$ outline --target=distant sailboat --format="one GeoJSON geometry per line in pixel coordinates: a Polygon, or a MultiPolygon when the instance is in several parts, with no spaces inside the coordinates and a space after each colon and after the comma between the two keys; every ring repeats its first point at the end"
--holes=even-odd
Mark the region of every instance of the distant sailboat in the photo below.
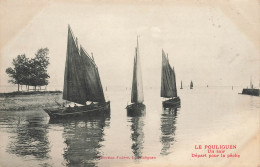
{"type": "Polygon", "coordinates": [[[133,79],[132,83],[131,102],[133,104],[131,104],[126,107],[128,114],[129,115],[133,115],[140,114],[144,112],[145,112],[145,106],[143,103],[144,99],[143,90],[142,78],[141,69],[140,57],[139,53],[138,38],[137,39],[137,46],[135,49],[134,65],[133,70],[133,79]]]}
{"type": "Polygon", "coordinates": [[[51,118],[60,118],[86,115],[90,116],[103,115],[110,115],[110,101],[106,102],[105,99],[101,82],[99,75],[98,68],[94,61],[92,54],[92,59],[82,46],[78,46],[77,38],[75,38],[69,25],[68,30],[67,53],[66,58],[64,80],[63,95],[63,99],[75,103],[75,106],[73,107],[60,106],[56,108],[50,108],[44,109],[48,114],[51,118]],[[85,105],[87,101],[93,102],[89,105],[85,105]]]}
{"type": "Polygon", "coordinates": [[[252,76],[250,79],[250,88],[245,88],[242,90],[242,94],[250,95],[255,96],[260,96],[260,89],[254,88],[254,86],[252,80],[252,76]]]}
{"type": "Polygon", "coordinates": [[[254,88],[252,80],[252,76],[250,79],[250,88],[253,89],[254,88]]]}
{"type": "Polygon", "coordinates": [[[169,108],[175,106],[180,106],[180,99],[177,94],[176,81],[175,73],[173,67],[172,69],[169,63],[168,56],[166,59],[166,56],[163,50],[162,51],[162,64],[161,83],[161,97],[168,98],[169,98],[168,100],[164,101],[163,102],[163,107],[165,108],[169,108]]]}
{"type": "Polygon", "coordinates": [[[181,88],[179,89],[183,89],[182,82],[181,80],[181,88]]]}
{"type": "Polygon", "coordinates": [[[193,89],[193,82],[191,81],[190,85],[190,89],[193,89]]]}

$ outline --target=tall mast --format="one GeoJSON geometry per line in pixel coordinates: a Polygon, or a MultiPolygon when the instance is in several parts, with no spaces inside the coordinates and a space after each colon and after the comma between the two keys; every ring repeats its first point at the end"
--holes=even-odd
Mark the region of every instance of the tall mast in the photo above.
{"type": "Polygon", "coordinates": [[[137,42],[136,53],[136,57],[139,57],[139,48],[138,35],[137,36],[137,42]]]}
{"type": "Polygon", "coordinates": [[[250,78],[250,88],[253,89],[252,76],[250,78]]]}
{"type": "Polygon", "coordinates": [[[142,78],[141,69],[141,65],[139,52],[138,35],[137,37],[137,47],[135,49],[136,54],[135,55],[134,61],[133,78],[132,87],[131,102],[134,103],[142,103],[144,100],[143,91],[142,78]]]}

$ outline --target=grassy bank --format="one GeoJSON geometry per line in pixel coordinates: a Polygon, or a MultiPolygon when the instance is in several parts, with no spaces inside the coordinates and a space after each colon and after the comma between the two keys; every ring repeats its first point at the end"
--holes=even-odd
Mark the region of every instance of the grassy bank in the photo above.
{"type": "Polygon", "coordinates": [[[50,107],[57,106],[56,100],[58,103],[62,103],[62,92],[60,91],[45,91],[43,92],[21,92],[1,93],[0,96],[0,111],[15,111],[32,110],[36,110],[50,107]]]}
{"type": "Polygon", "coordinates": [[[27,92],[21,91],[15,91],[17,92],[2,93],[0,93],[0,97],[11,97],[19,95],[30,95],[45,94],[53,94],[62,93],[62,91],[25,91],[27,92]]]}

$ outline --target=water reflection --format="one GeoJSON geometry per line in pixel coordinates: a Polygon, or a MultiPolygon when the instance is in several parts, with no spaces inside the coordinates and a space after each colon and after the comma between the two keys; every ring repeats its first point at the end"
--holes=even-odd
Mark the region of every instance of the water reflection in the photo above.
{"type": "Polygon", "coordinates": [[[170,150],[171,146],[173,145],[174,141],[176,126],[175,127],[177,112],[177,108],[171,108],[167,109],[163,109],[163,113],[161,115],[161,138],[160,140],[162,144],[161,155],[167,155],[171,153],[170,150]]]}
{"type": "Polygon", "coordinates": [[[102,145],[101,142],[104,141],[104,127],[109,127],[110,122],[110,118],[100,117],[92,117],[92,118],[72,120],[71,119],[60,121],[56,121],[50,120],[50,123],[60,124],[64,127],[63,138],[66,140],[64,141],[67,146],[64,151],[63,156],[66,162],[66,166],[97,166],[98,159],[101,157],[101,149],[102,145]]]}
{"type": "Polygon", "coordinates": [[[38,159],[48,159],[49,157],[48,153],[50,152],[48,137],[47,135],[48,131],[48,124],[45,123],[45,119],[42,117],[25,117],[25,119],[19,117],[16,124],[16,127],[14,123],[11,129],[11,133],[12,133],[16,134],[10,137],[11,139],[7,147],[7,152],[18,155],[19,156],[31,156],[38,159]]]}
{"type": "Polygon", "coordinates": [[[138,158],[142,157],[142,153],[144,140],[144,134],[143,130],[144,124],[143,118],[144,114],[142,115],[141,115],[129,117],[129,120],[127,121],[131,122],[131,132],[132,130],[131,136],[132,142],[133,142],[131,147],[132,149],[132,151],[135,157],[138,158]]]}

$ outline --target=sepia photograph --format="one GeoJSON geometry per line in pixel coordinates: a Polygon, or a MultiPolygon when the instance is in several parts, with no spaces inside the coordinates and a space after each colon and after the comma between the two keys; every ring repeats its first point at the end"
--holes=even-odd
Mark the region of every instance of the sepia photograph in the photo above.
{"type": "Polygon", "coordinates": [[[0,167],[124,167],[252,167],[260,167],[260,0],[160,0],[156,1],[150,0],[131,1],[113,0],[109,1],[77,0],[73,1],[65,0],[0,0],[0,167]]]}

